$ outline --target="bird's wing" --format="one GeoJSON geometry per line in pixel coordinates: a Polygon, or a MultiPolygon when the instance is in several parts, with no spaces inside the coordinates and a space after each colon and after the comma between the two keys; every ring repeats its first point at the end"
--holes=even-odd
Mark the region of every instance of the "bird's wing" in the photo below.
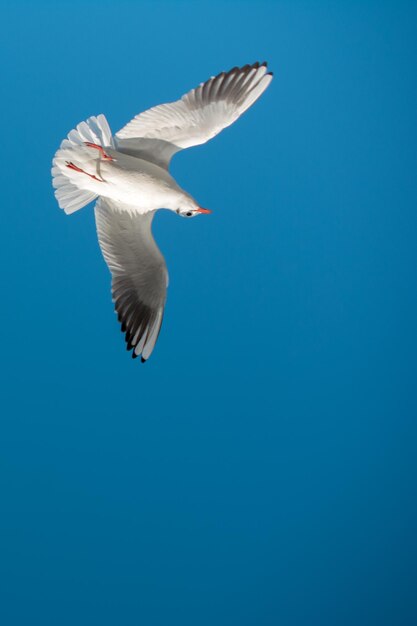
{"type": "Polygon", "coordinates": [[[259,98],[272,80],[272,73],[267,73],[267,63],[257,63],[234,69],[211,78],[186,94],[178,101],[157,106],[138,115],[116,134],[116,141],[119,150],[138,157],[147,159],[167,168],[173,154],[182,149],[205,143],[231,124],[259,98]]]}
{"type": "Polygon", "coordinates": [[[133,350],[132,357],[142,356],[142,361],[147,360],[152,352],[158,337],[163,317],[168,279],[165,261],[152,236],[151,227],[154,212],[141,215],[131,213],[115,202],[100,198],[96,204],[95,213],[98,238],[103,255],[112,275],[112,296],[122,331],[125,335],[128,350],[133,350]]]}

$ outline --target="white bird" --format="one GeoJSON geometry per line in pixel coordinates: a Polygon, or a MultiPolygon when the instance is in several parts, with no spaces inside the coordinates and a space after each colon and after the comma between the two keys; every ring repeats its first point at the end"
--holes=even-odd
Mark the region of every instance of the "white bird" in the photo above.
{"type": "Polygon", "coordinates": [[[98,239],[105,260],[112,274],[112,295],[121,328],[134,358],[141,355],[143,363],[150,356],[157,340],[163,317],[168,279],[165,261],[152,236],[151,225],[155,211],[161,208],[170,209],[185,218],[212,212],[201,207],[191,195],[182,189],[168,172],[171,157],[180,150],[206,142],[232,123],[259,98],[272,80],[272,73],[267,72],[267,63],[256,63],[220,73],[186,94],[178,101],[157,106],[138,115],[113,137],[104,114],[91,117],[71,131],[61,144],[53,159],[52,178],[58,204],[67,214],[71,214],[96,199],[95,214],[98,239]]]}

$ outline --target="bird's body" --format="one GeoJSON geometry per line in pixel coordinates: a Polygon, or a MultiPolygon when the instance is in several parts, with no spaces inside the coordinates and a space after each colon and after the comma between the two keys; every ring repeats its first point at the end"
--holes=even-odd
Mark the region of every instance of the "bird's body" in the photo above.
{"type": "MultiPolygon", "coordinates": [[[[96,159],[91,167],[83,167],[91,176],[78,177],[77,183],[85,190],[129,207],[130,212],[141,214],[161,208],[177,208],[179,199],[188,196],[179,186],[167,170],[149,161],[125,154],[113,148],[106,147],[105,151],[110,159],[96,159]]],[[[70,162],[77,161],[82,164],[80,157],[80,150],[75,147],[73,155],[69,150],[64,154],[70,162]]],[[[89,154],[86,156],[91,157],[91,149],[87,148],[89,154]]]]}
{"type": "Polygon", "coordinates": [[[159,333],[164,310],[168,277],[164,259],[152,238],[151,227],[154,212],[161,208],[172,210],[185,217],[211,212],[200,207],[194,198],[180,187],[168,171],[170,160],[175,153],[184,148],[204,143],[233,122],[263,93],[272,78],[265,65],[256,63],[213,77],[175,102],[157,106],[137,116],[113,137],[104,115],[93,117],[79,124],[62,143],[54,158],[52,172],[56,196],[60,206],[67,213],[73,213],[98,197],[95,210],[98,236],[103,255],[112,273],[112,293],[122,330],[126,333],[127,348],[133,350],[132,357],[142,355],[143,362],[150,356],[159,333]]]}
{"type": "Polygon", "coordinates": [[[187,195],[179,186],[169,172],[155,164],[114,150],[108,152],[115,160],[103,162],[103,171],[102,176],[110,188],[100,195],[131,206],[133,211],[141,214],[161,208],[176,209],[181,198],[187,195]]]}

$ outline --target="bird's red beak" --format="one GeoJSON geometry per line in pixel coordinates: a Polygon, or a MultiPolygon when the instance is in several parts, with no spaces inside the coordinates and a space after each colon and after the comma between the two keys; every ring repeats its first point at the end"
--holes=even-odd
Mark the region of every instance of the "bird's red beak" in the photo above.
{"type": "Polygon", "coordinates": [[[197,210],[197,212],[204,214],[209,214],[213,212],[211,210],[200,207],[197,210]]]}

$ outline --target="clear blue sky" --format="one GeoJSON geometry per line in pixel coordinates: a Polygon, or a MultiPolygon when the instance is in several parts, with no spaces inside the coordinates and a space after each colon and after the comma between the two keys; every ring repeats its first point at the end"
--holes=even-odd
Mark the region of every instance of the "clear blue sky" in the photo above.
{"type": "Polygon", "coordinates": [[[0,477],[0,621],[3,626],[279,626],[415,625],[417,621],[417,495],[416,490],[417,252],[417,6],[411,2],[73,2],[0,3],[2,242],[0,477]],[[178,154],[173,163],[173,175],[214,215],[186,221],[164,211],[155,219],[155,235],[166,257],[171,279],[166,314],[158,346],[146,366],[132,360],[126,352],[110,299],[110,278],[98,248],[91,206],[70,217],[59,210],[50,185],[50,161],[61,140],[75,124],[93,114],[105,113],[114,132],[147,107],[176,98],[210,76],[231,66],[267,59],[276,77],[260,101],[237,123],[207,145],[178,154]]]}

